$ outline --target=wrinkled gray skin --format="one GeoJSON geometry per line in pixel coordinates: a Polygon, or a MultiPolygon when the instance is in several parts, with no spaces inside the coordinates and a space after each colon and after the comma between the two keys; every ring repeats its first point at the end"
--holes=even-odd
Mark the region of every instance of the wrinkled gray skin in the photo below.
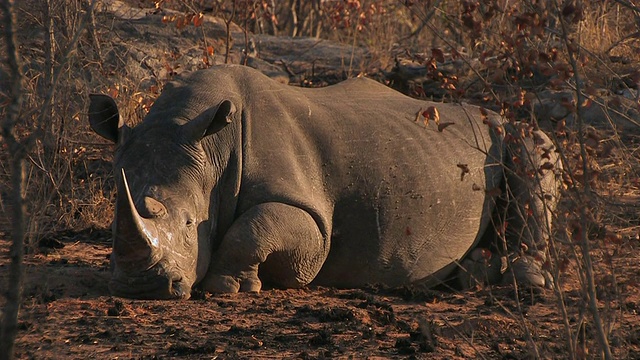
{"type": "MultiPolygon", "coordinates": [[[[114,165],[118,194],[113,232],[113,272],[110,288],[114,295],[135,298],[188,298],[194,285],[211,292],[259,291],[263,281],[277,287],[300,287],[310,283],[340,287],[356,287],[375,282],[392,286],[413,283],[434,284],[450,276],[457,263],[491,227],[489,222],[496,203],[484,190],[499,187],[508,176],[500,164],[507,151],[499,135],[482,123],[478,107],[431,103],[411,99],[372,80],[357,78],[319,90],[284,86],[245,66],[216,66],[167,85],[142,123],[131,129],[123,123],[114,100],[103,95],[92,95],[88,118],[95,132],[117,144],[114,165]],[[428,126],[415,121],[417,112],[435,105],[440,115],[440,123],[454,122],[440,132],[433,120],[428,126]],[[461,167],[469,168],[461,181],[461,167]]],[[[536,225],[530,243],[540,240],[547,231],[536,225]]],[[[495,114],[489,114],[495,127],[499,122],[495,114]]]]}

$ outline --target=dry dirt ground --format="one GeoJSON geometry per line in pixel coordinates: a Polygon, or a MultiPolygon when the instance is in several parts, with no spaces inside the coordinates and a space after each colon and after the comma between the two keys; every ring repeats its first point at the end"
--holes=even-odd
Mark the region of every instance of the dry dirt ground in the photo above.
{"type": "MultiPolygon", "coordinates": [[[[435,359],[480,358],[524,359],[537,357],[546,358],[567,358],[566,335],[555,295],[549,290],[534,294],[523,290],[516,296],[511,287],[493,287],[466,292],[423,290],[413,288],[385,289],[373,286],[363,289],[342,290],[318,287],[293,290],[270,289],[257,294],[220,295],[197,295],[189,301],[141,301],[111,297],[106,286],[109,276],[109,233],[95,230],[78,233],[61,234],[45,243],[42,253],[26,257],[25,299],[20,314],[16,353],[18,359],[161,359],[175,358],[198,359],[292,358],[298,359],[339,358],[422,358],[435,359]]],[[[640,243],[632,238],[612,248],[596,248],[597,266],[615,269],[606,273],[616,278],[599,279],[599,304],[616,358],[640,359],[640,291],[637,280],[640,276],[640,243]],[[624,250],[624,256],[616,256],[609,266],[601,255],[624,250]]],[[[570,269],[563,275],[568,324],[580,344],[579,350],[588,358],[598,358],[594,329],[583,300],[575,272],[570,269]]],[[[9,242],[1,240],[0,280],[6,280],[9,242]]]]}

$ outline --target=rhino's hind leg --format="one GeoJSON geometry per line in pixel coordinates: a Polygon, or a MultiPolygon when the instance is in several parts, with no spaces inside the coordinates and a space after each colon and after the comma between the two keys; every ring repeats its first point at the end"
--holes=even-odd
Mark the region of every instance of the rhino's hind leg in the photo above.
{"type": "MultiPolygon", "coordinates": [[[[511,276],[515,276],[519,283],[540,287],[550,286],[550,277],[542,267],[547,257],[548,243],[551,236],[552,215],[555,210],[558,196],[558,187],[559,183],[556,177],[556,170],[562,168],[553,144],[546,134],[539,130],[533,132],[533,136],[525,138],[507,145],[508,156],[513,162],[507,172],[506,180],[507,184],[506,188],[507,194],[505,237],[507,242],[505,250],[510,254],[508,262],[511,268],[505,275],[504,281],[512,282],[511,276]]],[[[508,131],[515,135],[517,130],[507,126],[508,131]]]]}
{"type": "Polygon", "coordinates": [[[207,274],[202,283],[203,289],[210,292],[234,293],[240,291],[260,291],[262,283],[258,276],[258,269],[264,278],[275,285],[285,287],[300,287],[308,284],[315,278],[325,260],[328,253],[328,247],[314,219],[305,211],[296,207],[280,203],[265,203],[253,207],[238,218],[233,224],[223,239],[219,248],[214,254],[207,274]]]}

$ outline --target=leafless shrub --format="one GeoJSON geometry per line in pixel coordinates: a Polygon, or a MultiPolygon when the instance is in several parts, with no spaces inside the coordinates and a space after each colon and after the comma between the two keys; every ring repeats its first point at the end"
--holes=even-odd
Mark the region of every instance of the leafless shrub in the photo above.
{"type": "Polygon", "coordinates": [[[53,222],[47,218],[56,213],[48,206],[63,195],[60,185],[67,175],[70,167],[70,160],[64,156],[65,117],[67,108],[56,103],[57,88],[61,75],[68,70],[70,55],[75,49],[81,33],[89,18],[86,14],[93,11],[93,3],[73,2],[65,5],[77,5],[75,17],[68,18],[68,7],[62,7],[62,12],[53,14],[58,4],[48,1],[38,7],[19,9],[28,16],[18,16],[19,10],[8,0],[0,3],[3,16],[4,41],[2,45],[8,58],[8,66],[1,71],[9,75],[8,92],[1,94],[6,98],[1,101],[9,106],[2,107],[2,139],[9,153],[10,166],[2,169],[8,172],[12,182],[0,184],[9,192],[12,224],[11,234],[12,238],[10,273],[4,295],[5,303],[0,330],[0,358],[13,358],[13,344],[17,330],[17,319],[22,295],[23,267],[22,262],[25,245],[36,246],[32,241],[49,229],[40,230],[42,225],[54,227],[53,222]],[[30,28],[36,34],[27,34],[37,39],[37,32],[44,34],[44,57],[37,52],[43,47],[18,47],[29,40],[17,38],[20,20],[37,24],[38,19],[45,19],[38,27],[30,28]],[[56,43],[54,24],[56,15],[66,20],[65,31],[56,43]],[[83,5],[86,13],[79,11],[83,5]],[[37,12],[41,12],[39,17],[33,17],[37,12]],[[60,115],[60,122],[55,120],[60,115]]]}

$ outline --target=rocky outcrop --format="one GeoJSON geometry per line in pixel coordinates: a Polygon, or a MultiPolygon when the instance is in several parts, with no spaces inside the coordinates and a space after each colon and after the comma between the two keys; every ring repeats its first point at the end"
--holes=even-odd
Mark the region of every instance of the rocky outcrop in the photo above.
{"type": "MultiPolygon", "coordinates": [[[[96,31],[99,35],[102,48],[102,66],[105,74],[138,81],[140,90],[148,89],[181,73],[205,68],[209,64],[224,63],[226,58],[227,34],[225,21],[206,14],[200,26],[186,25],[179,28],[173,22],[167,22],[166,18],[177,14],[167,10],[159,11],[155,9],[136,9],[118,0],[107,0],[97,16],[101,25],[96,31]]],[[[314,80],[321,78],[334,82],[356,75],[363,71],[363,61],[368,54],[362,48],[344,45],[327,40],[311,38],[245,34],[242,28],[232,23],[230,27],[230,38],[228,62],[238,64],[242,63],[257,69],[281,82],[311,86],[326,85],[327,81],[314,80]]]]}

